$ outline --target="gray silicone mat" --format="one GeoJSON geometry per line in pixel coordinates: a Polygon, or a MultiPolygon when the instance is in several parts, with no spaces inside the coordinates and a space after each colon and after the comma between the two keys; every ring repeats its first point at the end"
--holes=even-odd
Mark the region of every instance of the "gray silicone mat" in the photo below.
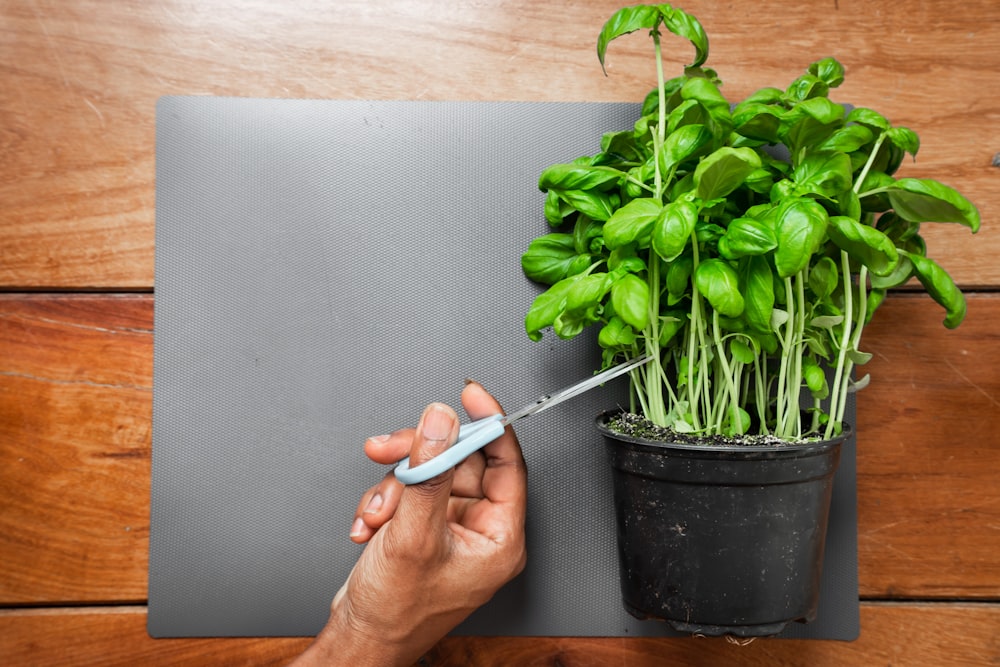
{"type": "MultiPolygon", "coordinates": [[[[638,109],[632,104],[310,101],[169,96],[158,104],[155,347],[148,632],[154,636],[260,636],[316,634],[326,619],[330,602],[360,551],[346,538],[358,497],[388,470],[366,460],[360,448],[366,436],[413,424],[428,401],[442,400],[456,405],[465,377],[476,378],[511,409],[590,374],[600,362],[592,336],[532,343],[523,333],[523,313],[539,289],[520,274],[519,255],[546,226],[536,177],[544,166],[598,151],[601,133],[631,127],[638,109]]],[[[671,634],[662,623],[636,621],[623,611],[618,590],[609,471],[592,419],[625,399],[624,379],[526,421],[517,428],[529,467],[528,568],[456,632],[481,635],[648,636],[671,634]]],[[[787,631],[785,636],[854,639],[859,635],[853,440],[838,472],[819,620],[787,631]]]]}

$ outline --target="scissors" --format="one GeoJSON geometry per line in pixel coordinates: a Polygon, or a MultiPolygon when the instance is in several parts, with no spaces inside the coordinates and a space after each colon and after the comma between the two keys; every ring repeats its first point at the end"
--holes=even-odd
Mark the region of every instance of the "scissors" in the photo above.
{"type": "Polygon", "coordinates": [[[409,485],[423,482],[442,473],[460,463],[473,453],[500,436],[507,425],[560,403],[632,370],[648,362],[652,357],[642,356],[630,360],[562,390],[544,396],[523,408],[507,415],[496,414],[461,426],[458,439],[448,450],[413,468],[409,467],[409,457],[402,459],[394,470],[397,479],[404,484],[409,485]]]}

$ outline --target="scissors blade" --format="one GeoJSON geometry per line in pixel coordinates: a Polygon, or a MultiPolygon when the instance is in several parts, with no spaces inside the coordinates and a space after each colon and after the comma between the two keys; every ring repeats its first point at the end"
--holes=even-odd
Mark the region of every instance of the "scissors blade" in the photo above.
{"type": "Polygon", "coordinates": [[[553,393],[541,397],[536,401],[516,411],[509,414],[500,421],[505,425],[541,411],[565,401],[630,371],[650,361],[652,357],[644,355],[625,362],[575,384],[553,393]]]}

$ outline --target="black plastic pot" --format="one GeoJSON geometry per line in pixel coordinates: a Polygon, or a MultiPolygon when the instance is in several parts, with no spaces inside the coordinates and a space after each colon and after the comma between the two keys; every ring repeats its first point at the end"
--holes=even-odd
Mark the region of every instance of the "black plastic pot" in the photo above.
{"type": "Polygon", "coordinates": [[[789,622],[815,620],[834,473],[839,463],[841,446],[850,429],[837,439],[807,444],[757,447],[684,445],[641,440],[613,432],[605,426],[611,412],[597,418],[613,470],[621,587],[625,608],[632,616],[665,620],[678,631],[711,636],[728,635],[746,637],[778,635],[789,622]]]}

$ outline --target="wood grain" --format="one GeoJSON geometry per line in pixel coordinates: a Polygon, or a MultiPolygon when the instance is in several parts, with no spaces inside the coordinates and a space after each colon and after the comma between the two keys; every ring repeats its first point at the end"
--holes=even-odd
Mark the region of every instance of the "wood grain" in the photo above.
{"type": "MultiPolygon", "coordinates": [[[[0,582],[0,605],[144,601],[147,573],[153,298],[147,295],[125,296],[80,295],[64,296],[0,295],[0,554],[5,567],[0,582]]],[[[865,337],[864,347],[876,355],[868,367],[876,380],[860,395],[858,476],[861,595],[872,598],[1000,598],[1000,491],[995,472],[1000,468],[1000,437],[992,426],[1000,422],[1000,359],[994,322],[1000,320],[1000,295],[972,295],[967,320],[957,331],[946,331],[940,324],[941,313],[926,295],[892,295],[865,337]]]]}
{"type": "MultiPolygon", "coordinates": [[[[603,0],[551,4],[519,0],[353,0],[282,3],[259,0],[219,0],[210,5],[153,0],[100,1],[14,0],[0,4],[0,78],[0,285],[19,288],[148,288],[153,285],[155,102],[162,95],[220,95],[338,99],[590,101],[639,101],[655,80],[647,40],[638,36],[616,42],[609,56],[609,77],[602,76],[593,51],[598,30],[620,2],[603,0]]],[[[711,63],[727,82],[725,93],[735,100],[764,85],[785,85],[815,59],[833,54],[847,66],[848,78],[837,99],[875,108],[919,133],[923,144],[917,163],[904,165],[905,175],[937,178],[960,189],[978,205],[987,224],[975,238],[961,228],[928,231],[931,252],[964,286],[1000,285],[1000,235],[989,222],[1000,215],[1000,171],[990,163],[1000,148],[1000,112],[994,83],[1000,67],[1000,5],[993,0],[903,0],[891,4],[844,0],[821,4],[782,0],[738,4],[691,0],[684,7],[702,20],[712,40],[711,63]]],[[[671,72],[689,60],[691,48],[676,42],[668,45],[671,72]]]]}
{"type": "Polygon", "coordinates": [[[0,602],[9,603],[136,601],[145,600],[149,521],[148,501],[149,489],[152,341],[151,300],[147,297],[86,296],[21,298],[0,294],[0,542],[0,602]]]}
{"type": "MultiPolygon", "coordinates": [[[[1000,607],[962,604],[866,604],[861,609],[862,636],[855,642],[784,640],[758,640],[747,646],[737,646],[722,639],[554,638],[455,637],[443,639],[419,664],[423,667],[588,667],[682,665],[686,667],[840,667],[846,665],[905,665],[909,667],[976,667],[1000,662],[1000,607]]],[[[283,665],[305,648],[311,640],[296,638],[262,639],[150,639],[145,632],[145,609],[139,606],[108,609],[22,610],[0,611],[0,654],[12,664],[40,667],[71,665],[111,667],[122,665],[214,665],[218,667],[283,665]]]]}
{"type": "Polygon", "coordinates": [[[859,556],[863,597],[964,597],[997,598],[1000,593],[1000,521],[1000,485],[995,481],[1000,457],[1000,371],[1000,334],[995,325],[1000,320],[999,295],[971,295],[967,320],[955,331],[942,328],[943,311],[922,295],[897,295],[889,299],[865,333],[862,348],[875,356],[861,371],[872,375],[872,384],[858,395],[858,427],[859,556]]]}

